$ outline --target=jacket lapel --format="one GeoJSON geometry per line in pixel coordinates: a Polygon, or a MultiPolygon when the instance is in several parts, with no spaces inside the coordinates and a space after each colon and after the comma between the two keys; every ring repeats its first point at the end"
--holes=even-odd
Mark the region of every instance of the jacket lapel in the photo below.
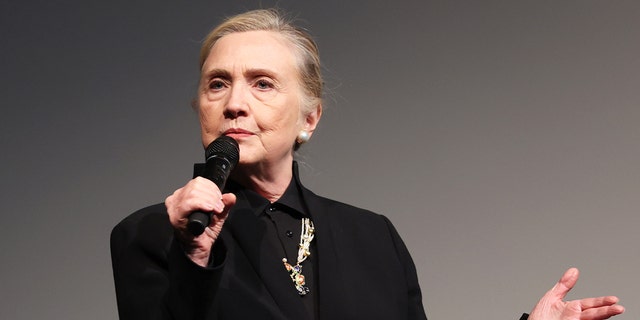
{"type": "Polygon", "coordinates": [[[309,209],[316,231],[315,238],[318,256],[316,262],[317,269],[318,297],[319,319],[338,319],[344,316],[345,309],[343,292],[348,289],[345,285],[347,282],[336,251],[335,237],[334,233],[339,231],[339,226],[333,224],[329,210],[329,208],[323,199],[304,187],[302,187],[303,196],[309,209]]]}

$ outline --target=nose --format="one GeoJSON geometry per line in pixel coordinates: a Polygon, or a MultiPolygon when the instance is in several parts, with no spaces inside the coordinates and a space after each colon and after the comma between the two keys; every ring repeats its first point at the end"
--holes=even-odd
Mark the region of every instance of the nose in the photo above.
{"type": "Polygon", "coordinates": [[[231,86],[229,94],[228,99],[225,105],[224,114],[226,118],[230,118],[232,119],[247,115],[248,111],[247,96],[246,97],[247,91],[243,85],[237,84],[231,86]]]}

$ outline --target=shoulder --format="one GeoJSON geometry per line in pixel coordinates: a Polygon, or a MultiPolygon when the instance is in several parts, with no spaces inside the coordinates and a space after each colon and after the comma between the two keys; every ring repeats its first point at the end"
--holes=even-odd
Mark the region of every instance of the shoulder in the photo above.
{"type": "Polygon", "coordinates": [[[335,200],[319,196],[317,197],[330,208],[336,210],[332,212],[334,212],[344,216],[344,215],[351,216],[355,218],[374,219],[378,219],[384,216],[380,214],[360,207],[358,207],[350,204],[335,200]]]}
{"type": "Polygon", "coordinates": [[[392,224],[386,216],[372,211],[339,201],[317,195],[307,189],[305,196],[305,201],[307,201],[313,217],[314,213],[325,215],[328,220],[336,222],[342,226],[354,226],[360,228],[370,228],[375,227],[385,229],[393,228],[392,224]]]}
{"type": "MultiPolygon", "coordinates": [[[[319,211],[309,203],[311,213],[318,230],[318,236],[329,237],[335,246],[340,247],[338,254],[341,261],[348,261],[354,257],[358,257],[363,261],[375,261],[377,256],[396,257],[379,268],[394,267],[398,270],[404,268],[404,264],[411,261],[410,255],[400,235],[390,220],[384,215],[338,201],[314,195],[309,199],[322,207],[319,211]]],[[[353,265],[358,263],[354,260],[353,265]]]]}

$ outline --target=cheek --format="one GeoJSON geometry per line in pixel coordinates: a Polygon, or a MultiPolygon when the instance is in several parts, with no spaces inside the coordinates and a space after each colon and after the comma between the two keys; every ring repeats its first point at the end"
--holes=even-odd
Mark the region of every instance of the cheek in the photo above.
{"type": "Polygon", "coordinates": [[[255,113],[256,118],[260,117],[260,122],[266,127],[270,127],[275,130],[279,131],[284,134],[285,132],[289,133],[293,131],[299,131],[301,126],[301,122],[299,100],[294,96],[289,96],[268,106],[267,111],[261,114],[255,113]]]}
{"type": "Polygon", "coordinates": [[[212,101],[208,101],[204,98],[201,98],[200,102],[197,108],[199,117],[201,122],[207,122],[218,121],[221,115],[222,109],[220,106],[220,104],[212,101]]]}
{"type": "Polygon", "coordinates": [[[214,112],[211,111],[214,109],[201,106],[198,111],[198,115],[202,133],[213,133],[217,132],[220,122],[219,116],[214,112]]]}
{"type": "Polygon", "coordinates": [[[210,128],[210,123],[211,123],[209,115],[201,110],[199,112],[199,120],[201,127],[202,131],[206,131],[209,126],[210,128]]]}
{"type": "Polygon", "coordinates": [[[256,121],[259,127],[260,126],[262,131],[267,133],[271,136],[278,137],[278,139],[283,139],[287,140],[293,136],[295,140],[295,136],[300,129],[299,120],[297,115],[292,115],[286,112],[275,112],[268,115],[263,115],[259,120],[256,116],[256,121]]]}

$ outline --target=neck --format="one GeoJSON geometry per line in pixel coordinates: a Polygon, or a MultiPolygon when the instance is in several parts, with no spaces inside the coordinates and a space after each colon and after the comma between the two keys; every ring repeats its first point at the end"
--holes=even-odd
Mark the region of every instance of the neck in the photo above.
{"type": "Polygon", "coordinates": [[[292,179],[292,165],[293,159],[289,161],[284,161],[275,165],[267,165],[262,163],[250,165],[244,164],[238,164],[238,167],[233,171],[232,176],[233,180],[247,188],[251,189],[270,201],[271,203],[275,202],[283,195],[292,179]]]}

